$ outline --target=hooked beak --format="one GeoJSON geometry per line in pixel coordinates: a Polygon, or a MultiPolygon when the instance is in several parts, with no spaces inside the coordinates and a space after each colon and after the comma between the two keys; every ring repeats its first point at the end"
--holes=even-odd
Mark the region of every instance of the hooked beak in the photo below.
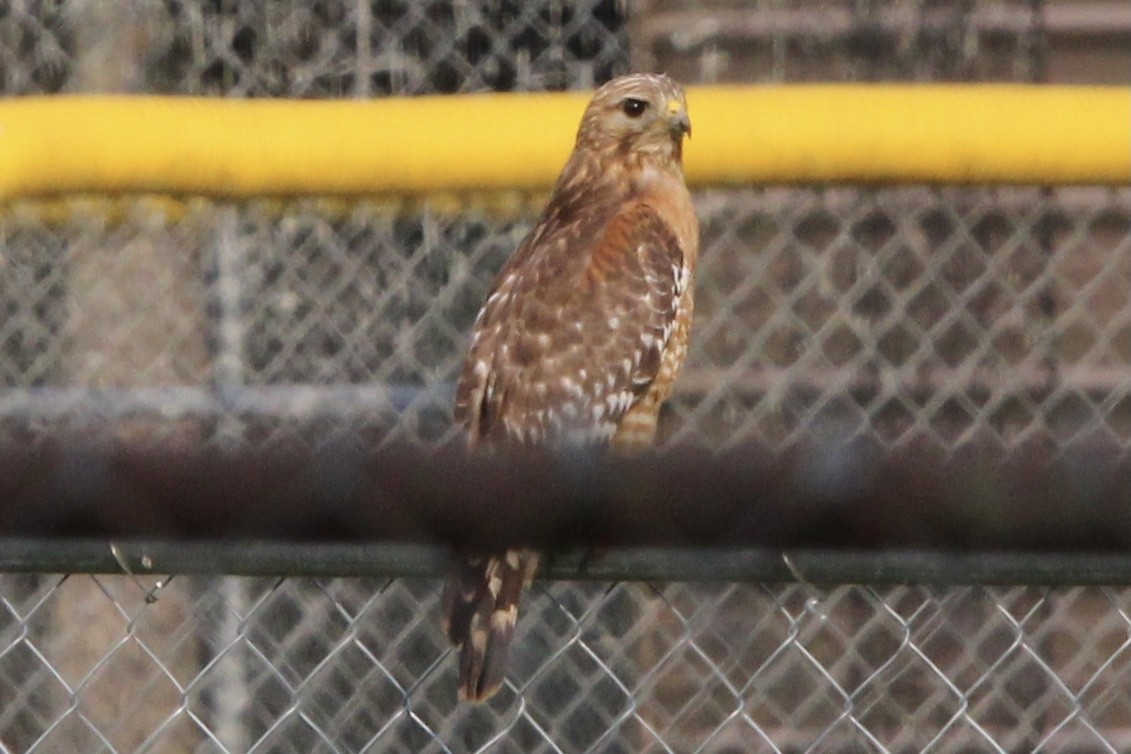
{"type": "Polygon", "coordinates": [[[670,100],[667,105],[667,112],[669,127],[674,136],[681,137],[686,134],[690,138],[692,129],[689,117],[683,103],[677,100],[670,100]]]}

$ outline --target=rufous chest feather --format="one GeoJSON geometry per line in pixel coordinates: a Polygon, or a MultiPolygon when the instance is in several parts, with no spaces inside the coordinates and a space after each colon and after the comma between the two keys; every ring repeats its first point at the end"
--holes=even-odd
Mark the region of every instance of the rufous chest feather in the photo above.
{"type": "Polygon", "coordinates": [[[672,170],[663,170],[646,167],[639,171],[632,182],[634,190],[641,201],[654,208],[666,224],[675,234],[684,253],[686,263],[693,275],[697,263],[699,240],[699,225],[691,195],[686,186],[680,173],[672,170]]]}

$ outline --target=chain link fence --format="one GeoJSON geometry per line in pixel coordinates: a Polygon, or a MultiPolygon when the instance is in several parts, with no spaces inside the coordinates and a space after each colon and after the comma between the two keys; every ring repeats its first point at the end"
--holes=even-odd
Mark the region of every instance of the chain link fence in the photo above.
{"type": "Polygon", "coordinates": [[[1118,752],[1131,746],[1131,601],[1126,590],[1099,588],[970,587],[941,589],[849,585],[818,590],[804,586],[554,583],[535,588],[518,629],[507,685],[488,706],[457,706],[454,663],[436,621],[439,583],[425,579],[355,580],[174,578],[167,580],[96,576],[6,578],[2,585],[0,722],[6,751],[315,752],[430,751],[838,751],[998,751],[1118,752]],[[100,616],[92,630],[59,632],[57,621],[81,602],[100,616]],[[157,607],[167,602],[183,605],[183,623],[157,607]]]}
{"type": "MultiPolygon", "coordinates": [[[[1116,752],[1131,750],[1131,589],[1111,587],[810,585],[548,582],[536,586],[520,622],[507,688],[486,707],[456,705],[454,665],[438,628],[438,583],[425,579],[0,575],[0,752],[335,752],[417,751],[1116,752]]],[[[88,442],[256,445],[273,441],[451,443],[451,396],[469,327],[493,275],[531,223],[540,198],[523,196],[454,212],[404,203],[136,198],[10,204],[0,214],[0,441],[23,443],[64,435],[88,442]]],[[[704,239],[692,349],[663,423],[663,441],[725,446],[752,440],[787,449],[821,437],[865,436],[892,450],[924,440],[941,450],[1131,445],[1131,189],[894,186],[758,188],[696,192],[704,239]]],[[[815,25],[807,3],[685,8],[681,3],[341,2],[132,0],[122,3],[0,1],[0,91],[10,95],[80,91],[134,91],[239,96],[364,97],[384,94],[587,87],[645,61],[670,69],[686,81],[931,78],[1034,80],[1053,67],[1057,38],[1043,3],[827,3],[830,26],[815,25]]]]}

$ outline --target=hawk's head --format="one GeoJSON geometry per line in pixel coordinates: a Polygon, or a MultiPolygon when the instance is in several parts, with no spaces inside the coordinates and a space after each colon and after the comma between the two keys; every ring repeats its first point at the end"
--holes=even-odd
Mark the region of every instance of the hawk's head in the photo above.
{"type": "Polygon", "coordinates": [[[681,158],[683,136],[692,133],[684,91],[673,79],[661,74],[632,74],[613,79],[598,89],[586,110],[579,129],[577,143],[578,148],[602,151],[614,151],[626,156],[634,154],[678,162],[681,158]]]}

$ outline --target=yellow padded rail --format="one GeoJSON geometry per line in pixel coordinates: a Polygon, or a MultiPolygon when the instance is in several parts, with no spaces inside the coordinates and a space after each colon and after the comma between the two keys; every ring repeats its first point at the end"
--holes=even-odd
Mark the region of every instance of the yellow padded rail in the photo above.
{"type": "MultiPolygon", "coordinates": [[[[307,195],[422,194],[439,192],[548,187],[565,162],[587,93],[439,96],[353,101],[234,100],[80,95],[0,100],[0,200],[76,194],[171,193],[237,197],[307,195]]],[[[687,95],[695,135],[685,150],[688,180],[699,186],[758,183],[895,182],[1128,185],[1131,181],[1131,88],[986,85],[815,85],[754,87],[694,86],[687,95]]]]}

